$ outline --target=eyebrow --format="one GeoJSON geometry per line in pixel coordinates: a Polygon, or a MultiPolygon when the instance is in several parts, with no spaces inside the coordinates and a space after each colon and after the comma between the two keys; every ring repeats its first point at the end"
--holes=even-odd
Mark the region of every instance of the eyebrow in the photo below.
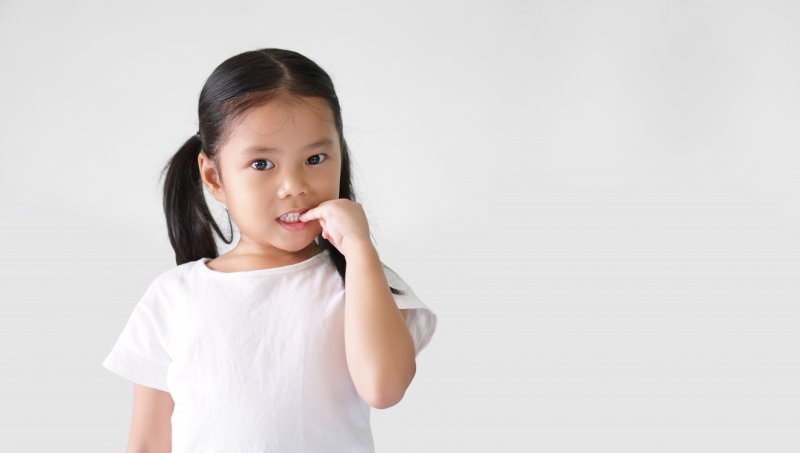
{"type": "MultiPolygon", "coordinates": [[[[244,155],[256,155],[264,153],[269,153],[280,152],[280,150],[276,148],[266,147],[256,145],[245,148],[243,152],[244,155]]],[[[302,148],[303,151],[318,148],[329,145],[332,145],[333,143],[332,139],[328,138],[322,138],[302,148]]]]}

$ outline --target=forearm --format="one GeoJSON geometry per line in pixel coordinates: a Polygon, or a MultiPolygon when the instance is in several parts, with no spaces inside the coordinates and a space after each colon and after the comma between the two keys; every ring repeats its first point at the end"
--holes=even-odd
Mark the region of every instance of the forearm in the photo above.
{"type": "Polygon", "coordinates": [[[416,372],[414,345],[402,314],[395,304],[377,252],[371,243],[365,243],[348,252],[345,282],[345,342],[347,363],[353,382],[362,398],[371,406],[381,408],[389,407],[400,401],[416,372]]]}

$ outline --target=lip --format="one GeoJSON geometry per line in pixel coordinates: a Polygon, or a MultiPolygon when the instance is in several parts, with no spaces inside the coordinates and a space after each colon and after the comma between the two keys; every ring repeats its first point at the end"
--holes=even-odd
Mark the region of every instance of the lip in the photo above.
{"type": "Polygon", "coordinates": [[[276,219],[277,222],[284,228],[290,231],[300,231],[306,228],[306,226],[311,222],[304,222],[300,221],[293,223],[287,223],[276,219]]]}

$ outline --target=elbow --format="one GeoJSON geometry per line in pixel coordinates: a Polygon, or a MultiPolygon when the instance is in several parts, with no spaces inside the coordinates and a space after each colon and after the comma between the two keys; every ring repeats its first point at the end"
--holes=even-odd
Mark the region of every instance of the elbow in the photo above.
{"type": "Polygon", "coordinates": [[[395,405],[401,401],[405,393],[405,388],[399,388],[393,389],[386,387],[384,387],[372,392],[364,398],[365,402],[371,407],[377,409],[386,409],[395,405]]]}
{"type": "Polygon", "coordinates": [[[369,406],[376,409],[385,409],[394,406],[402,400],[416,372],[416,366],[414,364],[405,378],[397,379],[396,375],[389,378],[373,380],[373,383],[368,391],[362,393],[362,397],[369,406]]]}
{"type": "Polygon", "coordinates": [[[152,447],[148,447],[130,446],[130,445],[126,448],[125,453],[153,453],[172,452],[171,448],[165,449],[158,448],[152,447]]]}

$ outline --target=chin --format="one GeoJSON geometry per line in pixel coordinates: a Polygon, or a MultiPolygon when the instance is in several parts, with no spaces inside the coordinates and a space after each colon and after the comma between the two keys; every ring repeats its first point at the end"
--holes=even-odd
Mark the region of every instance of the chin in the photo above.
{"type": "Polygon", "coordinates": [[[307,240],[302,240],[296,237],[294,241],[286,241],[293,245],[292,247],[287,247],[286,249],[291,251],[298,252],[302,251],[307,248],[314,246],[316,243],[316,235],[307,240]]]}

